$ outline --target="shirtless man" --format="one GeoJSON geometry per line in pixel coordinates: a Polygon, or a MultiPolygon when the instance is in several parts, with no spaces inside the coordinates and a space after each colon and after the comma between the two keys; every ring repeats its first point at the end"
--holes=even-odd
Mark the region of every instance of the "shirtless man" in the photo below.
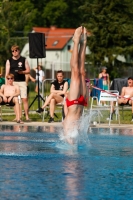
{"type": "Polygon", "coordinates": [[[86,92],[85,73],[85,69],[84,65],[85,61],[85,57],[87,38],[87,33],[86,28],[84,28],[81,26],[75,30],[75,33],[73,39],[74,45],[72,54],[70,62],[71,70],[71,78],[70,89],[68,94],[68,98],[66,98],[66,104],[68,108],[68,111],[66,116],[63,122],[64,131],[64,135],[68,143],[73,144],[74,142],[74,140],[72,136],[72,132],[76,130],[77,132],[78,130],[79,120],[82,115],[84,106],[87,104],[86,99],[86,92]],[[80,49],[79,47],[80,45],[80,49]]]}
{"type": "Polygon", "coordinates": [[[128,85],[129,86],[125,87],[122,88],[121,97],[123,97],[118,100],[119,105],[131,105],[132,107],[132,122],[133,120],[133,99],[132,101],[133,95],[133,78],[131,77],[129,77],[128,80],[128,85]]]}
{"type": "MultiPolygon", "coordinates": [[[[118,100],[118,104],[122,106],[124,105],[128,105],[132,106],[132,122],[133,120],[133,99],[132,101],[133,95],[133,78],[131,77],[129,77],[128,80],[128,85],[127,87],[123,87],[121,93],[121,94],[118,100]]],[[[111,120],[113,120],[114,108],[113,109],[111,115],[111,120]]]]}
{"type": "Polygon", "coordinates": [[[15,111],[16,116],[17,122],[18,123],[24,124],[23,123],[20,119],[19,104],[18,96],[20,95],[20,91],[19,86],[15,85],[13,85],[14,77],[14,75],[12,74],[8,74],[6,77],[7,80],[5,81],[8,83],[1,86],[0,95],[0,104],[3,105],[8,104],[9,106],[13,106],[16,108],[14,109],[15,111]]]}

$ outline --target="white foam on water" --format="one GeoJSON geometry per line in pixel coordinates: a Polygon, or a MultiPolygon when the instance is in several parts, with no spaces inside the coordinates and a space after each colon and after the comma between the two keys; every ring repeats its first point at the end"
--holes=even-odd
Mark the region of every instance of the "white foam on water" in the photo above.
{"type": "Polygon", "coordinates": [[[11,158],[11,156],[15,157],[13,156],[18,157],[25,157],[34,156],[34,154],[23,153],[19,152],[20,153],[12,152],[0,152],[0,156],[10,156],[11,158]]]}
{"type": "Polygon", "coordinates": [[[64,131],[65,130],[61,129],[59,135],[60,141],[63,141],[64,142],[64,146],[66,149],[65,143],[69,143],[73,146],[77,146],[79,148],[86,147],[84,146],[88,147],[92,146],[91,145],[88,135],[88,131],[90,124],[90,123],[92,116],[95,113],[91,113],[90,115],[89,110],[88,112],[82,115],[80,119],[72,123],[70,127],[73,127],[68,130],[68,134],[66,135],[65,136],[64,131]]]}

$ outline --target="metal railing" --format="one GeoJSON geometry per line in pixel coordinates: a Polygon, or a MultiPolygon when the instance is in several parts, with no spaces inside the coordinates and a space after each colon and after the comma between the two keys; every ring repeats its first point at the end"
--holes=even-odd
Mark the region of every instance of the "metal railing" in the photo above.
{"type": "MultiPolygon", "coordinates": [[[[42,83],[42,97],[45,99],[48,93],[49,95],[50,92],[51,82],[55,80],[51,78],[52,79],[45,79],[42,83]]],[[[44,104],[43,100],[42,102],[42,106],[44,104]]]]}

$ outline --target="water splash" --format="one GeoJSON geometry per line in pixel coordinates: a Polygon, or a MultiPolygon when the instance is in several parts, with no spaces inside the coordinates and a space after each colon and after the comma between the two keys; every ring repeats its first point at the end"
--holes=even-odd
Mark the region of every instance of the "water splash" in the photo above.
{"type": "Polygon", "coordinates": [[[78,149],[82,149],[88,147],[92,146],[91,145],[88,135],[88,131],[90,124],[90,122],[94,113],[90,113],[88,110],[87,112],[83,114],[79,120],[73,122],[70,127],[72,127],[72,128],[68,130],[68,132],[67,137],[65,134],[64,136],[64,132],[63,129],[61,129],[59,134],[59,138],[63,145],[64,142],[64,146],[66,149],[66,143],[68,143],[68,141],[72,141],[71,142],[73,147],[77,147],[78,149]]]}

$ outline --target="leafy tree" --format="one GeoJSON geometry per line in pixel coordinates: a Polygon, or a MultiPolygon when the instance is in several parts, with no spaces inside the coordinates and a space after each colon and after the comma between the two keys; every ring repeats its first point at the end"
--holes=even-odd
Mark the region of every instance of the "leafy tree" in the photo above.
{"type": "Polygon", "coordinates": [[[84,5],[84,1],[80,0],[65,0],[65,2],[66,2],[68,6],[66,12],[64,14],[65,16],[64,27],[68,27],[71,28],[69,27],[75,28],[79,27],[83,22],[83,15],[82,10],[79,9],[81,5],[84,5]]]}
{"type": "Polygon", "coordinates": [[[40,1],[34,0],[30,0],[30,1],[33,5],[35,10],[36,9],[37,10],[36,14],[36,18],[34,18],[33,24],[34,26],[43,27],[47,27],[46,21],[47,21],[45,18],[45,16],[43,16],[44,9],[49,1],[47,0],[38,0],[40,1]]]}
{"type": "Polygon", "coordinates": [[[13,1],[5,0],[7,1],[2,1],[2,3],[0,5],[0,24],[1,28],[0,35],[0,64],[3,65],[4,65],[5,61],[10,54],[10,49],[11,45],[16,44],[16,43],[22,47],[24,45],[25,41],[23,39],[25,35],[27,38],[27,33],[31,30],[32,26],[32,21],[33,21],[36,14],[36,10],[33,10],[33,6],[30,2],[29,0],[13,1]],[[32,9],[32,13],[31,11],[32,9]]]}
{"type": "Polygon", "coordinates": [[[28,39],[27,35],[32,29],[32,27],[37,26],[48,27],[52,25],[56,25],[58,27],[67,27],[71,28],[79,26],[82,22],[82,17],[80,9],[79,11],[79,6],[83,4],[81,0],[50,0],[52,1],[42,0],[37,1],[35,0],[1,0],[0,3],[0,24],[1,28],[0,35],[0,65],[4,65],[6,60],[10,55],[10,46],[17,43],[20,47],[23,47],[25,43],[28,39]]]}
{"type": "Polygon", "coordinates": [[[45,8],[44,6],[43,17],[44,18],[46,25],[47,23],[47,26],[53,25],[62,24],[62,20],[63,22],[65,18],[64,13],[66,12],[67,6],[67,5],[64,0],[54,0],[54,2],[52,1],[48,2],[46,6],[45,8]]]}
{"type": "Polygon", "coordinates": [[[78,27],[82,22],[82,12],[79,8],[83,3],[83,1],[79,0],[52,0],[48,2],[44,8],[42,16],[43,18],[43,23],[48,27],[52,26],[50,25],[55,25],[58,27],[71,28],[78,27]]]}
{"type": "Polygon", "coordinates": [[[118,76],[119,72],[120,72],[119,68],[116,68],[116,63],[117,65],[116,59],[118,55],[123,55],[126,57],[130,55],[130,57],[133,57],[133,21],[132,23],[133,15],[133,1],[131,0],[121,0],[123,1],[115,0],[92,0],[86,0],[85,4],[81,7],[82,13],[84,13],[84,23],[87,28],[91,31],[91,37],[89,37],[88,42],[88,43],[91,53],[88,57],[89,61],[91,61],[94,66],[96,66],[98,62],[99,63],[108,66],[109,72],[112,78],[118,76]]]}

